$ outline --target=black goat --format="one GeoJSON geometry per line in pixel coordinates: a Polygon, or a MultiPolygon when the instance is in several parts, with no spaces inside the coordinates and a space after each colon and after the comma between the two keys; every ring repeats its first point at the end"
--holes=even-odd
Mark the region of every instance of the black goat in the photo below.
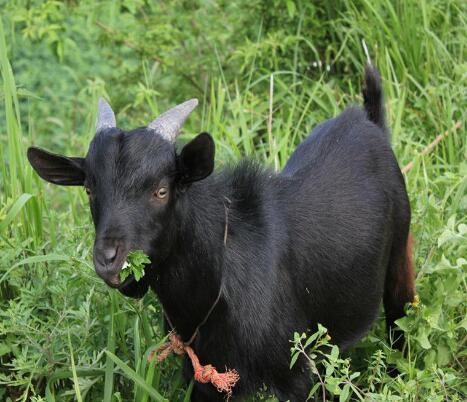
{"type": "MultiPolygon", "coordinates": [[[[334,342],[344,349],[363,336],[377,316],[380,304],[383,299],[389,329],[404,312],[404,304],[413,300],[414,288],[409,236],[410,208],[403,178],[391,148],[384,120],[383,100],[379,74],[373,67],[366,67],[364,109],[350,108],[337,117],[320,124],[292,155],[282,172],[276,174],[252,162],[244,162],[213,175],[214,143],[209,134],[201,133],[176,154],[174,142],[181,125],[197,104],[196,99],[186,102],[163,114],[147,127],[125,132],[115,127],[115,118],[108,104],[101,100],[96,135],[85,158],[73,158],[52,154],[37,148],[28,149],[29,162],[43,179],[59,185],[83,185],[88,193],[96,232],[94,259],[96,271],[108,284],[130,297],[142,297],[150,287],[157,293],[167,315],[183,340],[188,341],[213,305],[212,312],[195,337],[192,346],[202,362],[223,369],[227,367],[236,369],[241,377],[234,390],[234,399],[251,394],[264,384],[282,400],[304,401],[311,386],[310,376],[303,360],[289,370],[291,339],[295,331],[313,333],[318,322],[327,327],[334,342]],[[142,280],[137,283],[131,276],[121,285],[119,273],[129,251],[142,249],[150,256],[151,264],[142,280]]],[[[191,401],[221,401],[224,397],[212,385],[196,383],[191,401]]],[[[194,373],[187,359],[185,363],[187,379],[194,373]]]]}

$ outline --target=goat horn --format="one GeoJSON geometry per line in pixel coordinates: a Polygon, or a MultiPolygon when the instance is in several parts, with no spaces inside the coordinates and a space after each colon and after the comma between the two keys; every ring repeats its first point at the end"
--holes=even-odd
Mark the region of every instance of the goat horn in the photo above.
{"type": "Polygon", "coordinates": [[[98,109],[96,125],[96,132],[97,132],[103,129],[116,127],[116,121],[114,113],[111,107],[108,102],[104,99],[100,97],[98,105],[98,109]]]}
{"type": "Polygon", "coordinates": [[[198,99],[191,99],[170,109],[159,116],[148,125],[148,128],[154,131],[170,142],[174,142],[183,124],[189,115],[195,108],[198,104],[198,99]]]}

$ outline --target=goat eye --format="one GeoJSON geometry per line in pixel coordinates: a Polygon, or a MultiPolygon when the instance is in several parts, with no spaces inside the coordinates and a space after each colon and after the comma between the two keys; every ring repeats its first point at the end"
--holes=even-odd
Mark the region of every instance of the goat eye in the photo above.
{"type": "Polygon", "coordinates": [[[164,187],[162,187],[158,189],[155,194],[157,198],[162,199],[164,199],[168,194],[168,188],[164,187]]]}
{"type": "Polygon", "coordinates": [[[91,191],[89,187],[85,187],[85,190],[88,196],[89,195],[91,194],[91,191]]]}

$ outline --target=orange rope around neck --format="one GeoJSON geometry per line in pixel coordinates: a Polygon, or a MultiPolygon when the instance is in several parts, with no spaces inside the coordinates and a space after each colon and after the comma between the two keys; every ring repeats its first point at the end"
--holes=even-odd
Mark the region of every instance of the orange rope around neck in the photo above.
{"type": "Polygon", "coordinates": [[[201,383],[212,383],[219,392],[225,392],[229,399],[232,395],[232,389],[240,378],[238,372],[235,370],[228,370],[224,373],[220,373],[211,365],[202,366],[197,356],[191,347],[183,342],[179,336],[175,333],[171,333],[169,337],[169,342],[162,345],[154,351],[149,354],[148,360],[151,361],[156,353],[158,363],[166,359],[170,354],[174,353],[178,355],[188,354],[194,370],[194,379],[201,383]]]}

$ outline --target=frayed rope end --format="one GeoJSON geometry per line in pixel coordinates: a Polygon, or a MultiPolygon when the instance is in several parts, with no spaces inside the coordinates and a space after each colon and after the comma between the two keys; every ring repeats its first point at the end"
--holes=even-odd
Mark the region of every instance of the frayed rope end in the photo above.
{"type": "Polygon", "coordinates": [[[193,367],[195,380],[201,383],[211,383],[220,392],[226,393],[227,399],[231,398],[234,387],[240,378],[240,376],[236,370],[232,370],[226,369],[225,373],[220,373],[211,365],[202,366],[199,361],[198,357],[190,346],[184,344],[181,340],[179,336],[174,333],[170,335],[168,342],[149,354],[148,359],[150,362],[156,353],[158,363],[162,361],[172,353],[181,354],[187,353],[191,361],[193,367]]]}

